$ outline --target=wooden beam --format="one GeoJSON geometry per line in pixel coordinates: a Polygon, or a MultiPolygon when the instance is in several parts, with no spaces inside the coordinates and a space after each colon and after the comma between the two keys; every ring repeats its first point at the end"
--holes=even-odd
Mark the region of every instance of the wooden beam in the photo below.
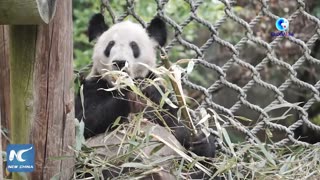
{"type": "Polygon", "coordinates": [[[47,23],[51,20],[54,15],[56,6],[56,0],[0,0],[0,24],[21,24],[19,25],[47,23]]]}

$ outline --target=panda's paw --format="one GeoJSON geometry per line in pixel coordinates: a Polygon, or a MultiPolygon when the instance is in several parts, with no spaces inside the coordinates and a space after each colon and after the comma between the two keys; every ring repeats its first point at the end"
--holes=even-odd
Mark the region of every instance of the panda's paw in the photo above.
{"type": "MultiPolygon", "coordinates": [[[[151,85],[146,87],[142,90],[143,94],[153,102],[157,104],[161,104],[160,103],[162,99],[162,96],[158,89],[155,86],[151,85]]],[[[159,86],[162,92],[164,92],[164,88],[163,86],[159,86]]]]}
{"type": "Polygon", "coordinates": [[[130,112],[133,113],[137,113],[142,112],[145,107],[146,102],[142,99],[136,94],[132,92],[128,92],[130,93],[127,93],[127,97],[129,101],[130,112]]]}
{"type": "Polygon", "coordinates": [[[208,137],[203,133],[202,133],[193,137],[190,146],[190,150],[199,156],[209,157],[213,158],[215,155],[215,149],[216,151],[215,142],[215,138],[211,133],[208,137]]]}

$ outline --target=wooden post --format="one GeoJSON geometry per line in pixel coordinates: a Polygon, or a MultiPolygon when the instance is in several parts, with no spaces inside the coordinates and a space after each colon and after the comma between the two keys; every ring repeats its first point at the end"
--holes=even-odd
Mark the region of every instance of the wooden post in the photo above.
{"type": "MultiPolygon", "coordinates": [[[[31,127],[31,118],[33,107],[33,95],[32,97],[33,89],[33,75],[35,55],[34,50],[35,52],[36,44],[35,42],[36,38],[37,27],[34,25],[14,25],[10,26],[9,35],[10,43],[9,41],[10,65],[10,87],[11,91],[10,95],[11,107],[11,116],[12,118],[10,122],[11,129],[10,130],[11,144],[29,144],[29,135],[31,127]]],[[[24,179],[14,172],[13,177],[15,179],[24,179]]]]}
{"type": "Polygon", "coordinates": [[[33,76],[35,57],[36,42],[37,32],[37,25],[14,25],[10,27],[10,33],[9,37],[10,41],[10,67],[11,97],[11,130],[10,132],[12,143],[17,144],[27,144],[29,141],[29,135],[32,121],[30,121],[32,116],[33,108],[33,76]]]}
{"type": "MultiPolygon", "coordinates": [[[[0,171],[0,178],[3,179],[4,179],[3,172],[3,162],[2,155],[0,155],[0,166],[1,164],[0,171]]],[[[0,134],[0,152],[2,149],[2,137],[0,134]]],[[[1,107],[0,109],[0,132],[1,130],[1,107]]]]}
{"type": "Polygon", "coordinates": [[[56,0],[22,0],[24,1],[18,0],[0,0],[0,24],[30,24],[49,23],[49,22],[52,18],[55,12],[55,8],[56,0]]]}
{"type": "MultiPolygon", "coordinates": [[[[0,123],[2,128],[9,129],[10,117],[10,79],[9,72],[10,74],[9,68],[8,43],[8,27],[6,26],[0,26],[0,123]]],[[[6,151],[6,145],[8,142],[6,138],[0,134],[0,138],[2,142],[0,142],[0,150],[6,151]]],[[[0,171],[4,172],[3,170],[5,169],[0,159],[0,171]]],[[[0,178],[2,179],[2,177],[0,174],[0,178]]]]}
{"type": "MultiPolygon", "coordinates": [[[[10,70],[10,87],[11,91],[10,96],[11,108],[10,135],[12,144],[29,144],[30,141],[29,136],[31,128],[32,122],[32,114],[34,105],[33,102],[33,76],[35,59],[35,55],[37,32],[37,25],[13,25],[9,28],[10,70]]],[[[18,173],[13,173],[13,179],[24,179],[17,174],[18,173]]]]}
{"type": "Polygon", "coordinates": [[[36,171],[32,175],[32,179],[49,179],[58,174],[63,179],[69,179],[73,170],[74,164],[73,159],[63,160],[50,160],[50,158],[69,155],[73,155],[68,146],[73,146],[75,137],[74,125],[73,90],[73,68],[72,64],[73,54],[72,29],[72,1],[58,0],[57,5],[57,9],[55,17],[49,25],[43,25],[39,26],[38,31],[36,54],[34,84],[34,93],[37,97],[34,101],[34,120],[31,132],[31,141],[35,146],[36,150],[36,171]]]}
{"type": "MultiPolygon", "coordinates": [[[[73,152],[68,147],[74,145],[75,134],[74,130],[73,91],[73,74],[72,57],[73,53],[72,32],[72,1],[58,0],[56,15],[48,25],[11,25],[9,29],[9,49],[10,69],[8,66],[0,64],[0,72],[6,69],[10,72],[10,93],[7,92],[9,88],[5,89],[0,87],[0,95],[5,94],[10,96],[10,102],[0,110],[9,109],[11,113],[10,122],[10,133],[11,143],[29,143],[34,144],[36,155],[35,163],[36,167],[34,172],[28,175],[28,179],[51,179],[53,176],[61,179],[69,179],[72,175],[74,164],[73,152]],[[69,158],[60,160],[62,156],[70,156],[69,158]],[[8,104],[12,108],[7,108],[8,104]]],[[[8,5],[12,2],[23,2],[18,0],[0,0],[0,19],[4,4],[8,5]]],[[[8,73],[4,75],[0,73],[0,82],[9,77],[8,73]]],[[[4,48],[0,46],[0,57],[3,57],[4,48]]],[[[7,23],[12,24],[20,23],[21,19],[7,23]]],[[[21,179],[18,174],[14,174],[13,179],[21,179]]],[[[25,9],[25,16],[29,16],[25,9]]],[[[55,0],[49,1],[55,4],[55,0]]],[[[26,22],[22,24],[34,24],[26,22]]],[[[0,27],[0,39],[1,37],[1,25],[0,27]]],[[[0,103],[4,104],[2,99],[0,103]]],[[[33,0],[25,0],[28,2],[33,0]]]]}

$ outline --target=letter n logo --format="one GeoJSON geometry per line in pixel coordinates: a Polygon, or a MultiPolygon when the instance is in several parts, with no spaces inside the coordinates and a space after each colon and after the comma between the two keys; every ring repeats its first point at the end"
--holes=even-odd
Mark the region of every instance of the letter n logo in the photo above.
{"type": "Polygon", "coordinates": [[[34,169],[35,163],[34,165],[35,153],[34,146],[31,144],[9,144],[7,147],[7,168],[9,172],[32,172],[34,169]]]}

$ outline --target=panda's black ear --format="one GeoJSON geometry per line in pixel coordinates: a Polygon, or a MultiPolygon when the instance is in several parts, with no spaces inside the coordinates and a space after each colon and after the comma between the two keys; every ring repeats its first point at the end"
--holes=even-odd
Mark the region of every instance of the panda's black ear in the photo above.
{"type": "Polygon", "coordinates": [[[97,13],[92,16],[89,22],[88,31],[89,42],[90,42],[98,37],[105,31],[109,28],[108,27],[105,22],[104,20],[104,16],[100,13],[97,13]]]}
{"type": "Polygon", "coordinates": [[[167,38],[167,31],[165,22],[159,17],[155,17],[150,23],[146,29],[150,37],[157,41],[160,46],[164,46],[166,42],[167,38]]]}

